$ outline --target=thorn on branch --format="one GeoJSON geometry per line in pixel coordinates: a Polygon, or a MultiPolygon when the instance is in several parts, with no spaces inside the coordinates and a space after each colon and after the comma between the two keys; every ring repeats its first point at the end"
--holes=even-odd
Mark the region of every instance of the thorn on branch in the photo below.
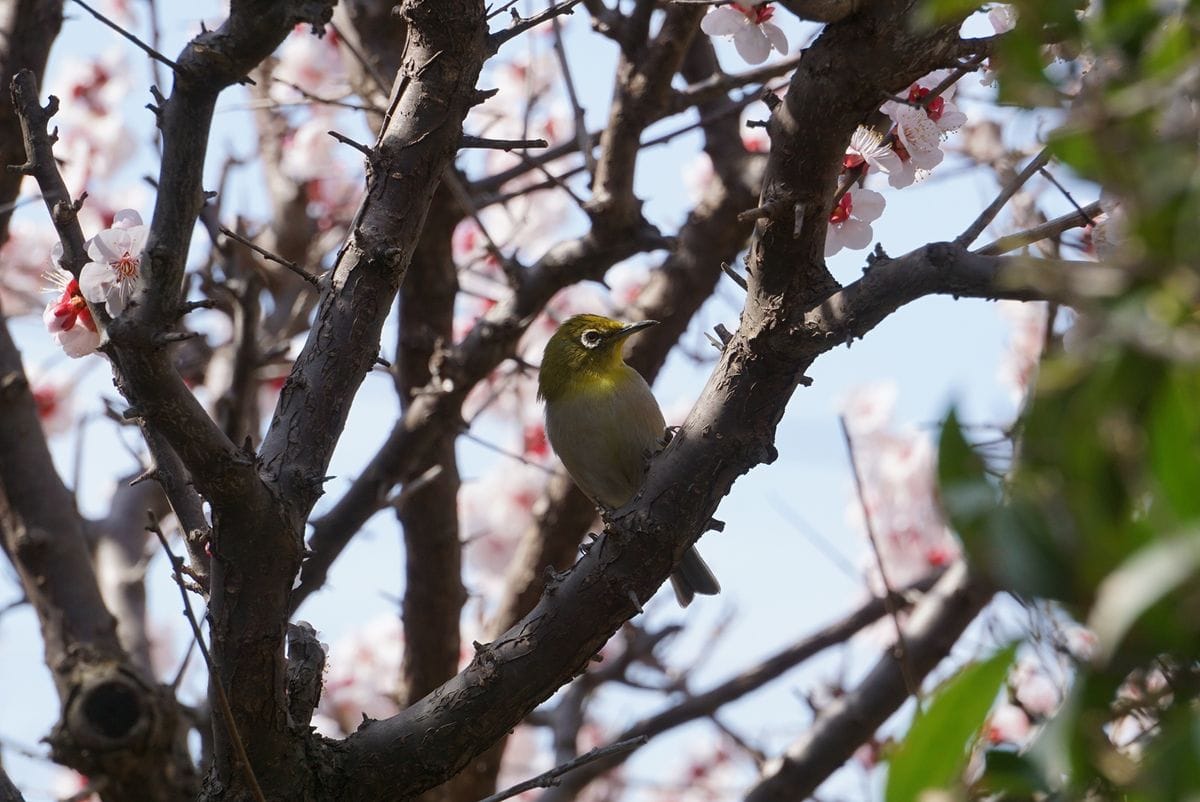
{"type": "Polygon", "coordinates": [[[377,157],[377,155],[373,149],[336,131],[331,130],[326,133],[339,142],[349,146],[359,151],[365,156],[369,163],[374,163],[377,157]]]}
{"type": "Polygon", "coordinates": [[[194,311],[202,309],[212,309],[217,307],[217,302],[213,299],[201,299],[203,300],[187,301],[180,305],[177,312],[177,319],[182,317],[194,311]]]}
{"type": "Polygon", "coordinates": [[[734,270],[732,266],[727,262],[722,261],[720,266],[723,273],[733,281],[744,291],[748,291],[748,283],[746,279],[734,270]]]}
{"type": "Polygon", "coordinates": [[[760,98],[770,111],[774,112],[782,102],[780,98],[770,89],[765,89],[760,98]]]}
{"type": "Polygon", "coordinates": [[[499,88],[492,88],[490,89],[477,89],[472,96],[470,103],[471,106],[479,105],[494,97],[500,91],[499,88]]]}
{"type": "Polygon", "coordinates": [[[628,597],[632,603],[634,608],[638,614],[644,613],[642,605],[635,592],[631,588],[628,592],[628,597]]]}
{"type": "Polygon", "coordinates": [[[127,484],[131,487],[136,486],[148,480],[158,481],[158,471],[156,467],[149,468],[133,479],[127,484]]]}
{"type": "Polygon", "coordinates": [[[155,347],[163,347],[167,345],[192,339],[202,336],[200,332],[196,331],[188,331],[175,331],[161,332],[153,336],[152,343],[155,347]]]}
{"type": "Polygon", "coordinates": [[[726,327],[723,323],[719,323],[714,326],[714,330],[720,340],[723,349],[733,339],[733,335],[726,327]]]}

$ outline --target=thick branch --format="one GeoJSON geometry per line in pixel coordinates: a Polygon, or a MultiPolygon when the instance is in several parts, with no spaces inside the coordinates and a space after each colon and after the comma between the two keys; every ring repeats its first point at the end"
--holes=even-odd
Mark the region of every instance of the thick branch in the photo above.
{"type": "Polygon", "coordinates": [[[344,424],[355,392],[377,357],[381,329],[408,265],[433,194],[461,136],[462,120],[470,106],[485,46],[481,4],[467,1],[434,3],[427,0],[403,5],[409,24],[406,67],[393,86],[392,107],[369,166],[368,189],[349,236],[332,271],[308,339],[282,392],[277,413],[261,450],[263,466],[291,502],[298,520],[303,520],[322,491],[326,467],[344,424]]]}
{"type": "MultiPolygon", "coordinates": [[[[426,461],[416,467],[423,472],[437,467],[436,476],[405,493],[398,505],[397,516],[403,529],[406,553],[403,610],[405,645],[403,660],[404,699],[420,699],[457,671],[461,644],[459,622],[466,594],[462,581],[457,495],[460,483],[455,451],[456,431],[447,431],[441,443],[431,449],[426,461]]],[[[458,288],[456,267],[452,257],[451,236],[462,215],[452,202],[449,190],[443,185],[435,195],[405,281],[400,290],[396,375],[403,408],[410,406],[417,391],[430,385],[433,375],[431,363],[442,348],[453,339],[454,306],[458,288]]]]}

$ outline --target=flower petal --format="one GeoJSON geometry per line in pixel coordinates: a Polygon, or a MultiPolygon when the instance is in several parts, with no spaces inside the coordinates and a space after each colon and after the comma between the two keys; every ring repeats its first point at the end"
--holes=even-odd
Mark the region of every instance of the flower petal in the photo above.
{"type": "Polygon", "coordinates": [[[866,248],[870,245],[873,233],[871,226],[867,223],[852,217],[841,224],[839,233],[842,246],[849,249],[858,250],[866,248]]]}
{"type": "Polygon", "coordinates": [[[824,256],[827,258],[833,256],[843,248],[840,230],[842,224],[830,224],[828,228],[824,246],[824,256]]]}
{"type": "Polygon", "coordinates": [[[92,238],[88,248],[89,256],[96,262],[111,263],[130,250],[130,239],[129,232],[124,229],[105,229],[92,238]]]}
{"type": "Polygon", "coordinates": [[[739,55],[749,64],[762,64],[770,54],[771,46],[759,25],[749,25],[735,35],[734,40],[739,55]]]}
{"type": "Polygon", "coordinates": [[[786,55],[788,51],[788,44],[786,35],[781,28],[773,23],[765,22],[759,26],[772,48],[781,54],[786,55]]]}
{"type": "Polygon", "coordinates": [[[749,24],[747,18],[740,12],[731,8],[723,7],[711,10],[701,21],[701,30],[709,36],[733,36],[746,28],[749,24]]]}
{"type": "Polygon", "coordinates": [[[98,332],[93,332],[82,326],[77,326],[69,331],[64,331],[55,335],[55,339],[68,357],[79,358],[95,352],[100,344],[100,336],[98,332]]]}
{"type": "Polygon", "coordinates": [[[886,200],[882,194],[868,189],[855,189],[852,193],[853,206],[852,217],[867,223],[874,221],[882,214],[886,204],[886,200]]]}
{"type": "Polygon", "coordinates": [[[92,261],[86,264],[81,272],[79,281],[80,291],[86,300],[95,304],[102,304],[107,301],[109,291],[115,279],[113,272],[105,263],[92,261]]]}
{"type": "Polygon", "coordinates": [[[113,219],[112,228],[117,228],[128,229],[137,226],[143,225],[143,221],[138,212],[131,209],[123,209],[116,212],[113,219]]]}

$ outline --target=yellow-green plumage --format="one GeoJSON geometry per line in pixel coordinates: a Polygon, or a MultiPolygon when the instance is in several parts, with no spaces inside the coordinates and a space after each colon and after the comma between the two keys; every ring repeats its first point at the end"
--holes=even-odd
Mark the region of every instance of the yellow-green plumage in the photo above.
{"type": "MultiPolygon", "coordinates": [[[[647,457],[659,448],[665,432],[665,423],[660,409],[645,379],[623,361],[622,351],[625,338],[655,321],[629,324],[596,315],[577,315],[562,323],[547,345],[539,373],[539,396],[546,402],[546,431],[550,443],[579,488],[596,503],[610,510],[621,506],[631,499],[642,483],[647,457]]],[[[686,607],[696,593],[710,595],[719,592],[719,584],[693,547],[687,552],[671,578],[679,603],[686,607]]]]}

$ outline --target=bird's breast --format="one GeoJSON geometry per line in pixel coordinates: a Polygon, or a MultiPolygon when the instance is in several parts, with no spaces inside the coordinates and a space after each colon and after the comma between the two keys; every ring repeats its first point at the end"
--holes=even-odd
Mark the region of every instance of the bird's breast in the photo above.
{"type": "Polygon", "coordinates": [[[602,383],[591,383],[546,404],[546,430],[550,443],[581,490],[595,501],[609,508],[619,507],[629,500],[641,483],[644,472],[646,455],[657,450],[664,432],[665,423],[657,403],[647,384],[636,371],[624,365],[626,370],[602,383]]]}

